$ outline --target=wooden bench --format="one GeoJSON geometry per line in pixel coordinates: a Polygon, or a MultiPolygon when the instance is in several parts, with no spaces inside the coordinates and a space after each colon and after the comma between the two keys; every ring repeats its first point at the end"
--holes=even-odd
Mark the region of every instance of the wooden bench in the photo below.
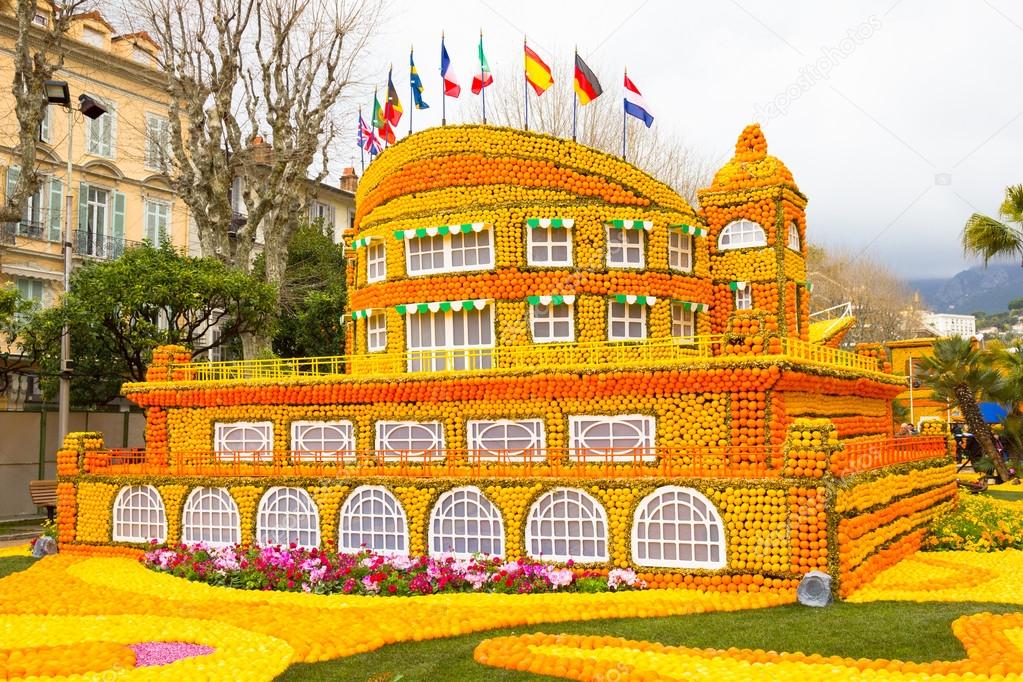
{"type": "Polygon", "coordinates": [[[49,520],[53,520],[57,503],[57,480],[33,480],[29,482],[29,490],[32,502],[38,507],[45,507],[47,511],[47,516],[49,520]]]}

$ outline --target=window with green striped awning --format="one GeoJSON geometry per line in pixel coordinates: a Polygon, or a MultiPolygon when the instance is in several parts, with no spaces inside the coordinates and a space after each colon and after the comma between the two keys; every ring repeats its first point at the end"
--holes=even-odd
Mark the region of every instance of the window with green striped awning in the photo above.
{"type": "Polygon", "coordinates": [[[440,301],[424,303],[416,303],[400,304],[394,307],[399,314],[413,314],[418,313],[422,314],[430,312],[442,312],[468,310],[482,310],[488,303],[490,299],[475,299],[471,300],[440,301]]]}
{"type": "Polygon", "coordinates": [[[399,240],[405,239],[420,238],[472,232],[481,232],[485,228],[486,224],[481,222],[462,224],[400,230],[394,232],[395,238],[399,240]]]}
{"type": "Polygon", "coordinates": [[[531,229],[544,228],[570,228],[574,226],[574,219],[570,218],[527,218],[526,223],[531,229]]]}
{"type": "Polygon", "coordinates": [[[616,229],[640,229],[648,231],[652,229],[653,225],[653,221],[643,220],[635,220],[616,219],[608,221],[607,224],[616,229]]]}

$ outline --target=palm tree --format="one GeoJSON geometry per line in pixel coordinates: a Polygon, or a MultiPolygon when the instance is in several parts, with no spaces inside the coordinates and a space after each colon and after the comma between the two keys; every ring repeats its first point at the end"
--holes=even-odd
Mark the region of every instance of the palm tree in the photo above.
{"type": "Polygon", "coordinates": [[[978,394],[994,395],[1002,391],[1003,379],[1000,373],[986,362],[981,352],[975,348],[971,340],[956,336],[936,340],[933,347],[933,356],[922,359],[920,372],[918,377],[922,383],[933,390],[937,399],[954,400],[986,457],[992,461],[1000,479],[1005,482],[1010,479],[1009,471],[996,446],[990,427],[983,419],[977,399],[978,394]]]}
{"type": "Polygon", "coordinates": [[[1000,220],[978,213],[973,214],[968,220],[963,230],[962,241],[964,251],[968,254],[980,256],[986,265],[993,258],[1003,256],[1014,256],[1023,262],[1023,184],[1006,187],[1005,198],[999,210],[1000,220]]]}

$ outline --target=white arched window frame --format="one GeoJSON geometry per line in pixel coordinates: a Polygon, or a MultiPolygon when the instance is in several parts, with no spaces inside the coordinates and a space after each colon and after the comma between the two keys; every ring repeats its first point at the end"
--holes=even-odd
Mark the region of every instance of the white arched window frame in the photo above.
{"type": "Polygon", "coordinates": [[[378,553],[393,554],[407,554],[409,545],[407,516],[399,500],[384,486],[360,486],[353,491],[346,500],[340,512],[339,533],[339,551],[356,553],[366,548],[378,553]]]}
{"type": "Polygon", "coordinates": [[[798,226],[796,222],[792,222],[788,224],[787,237],[787,247],[792,250],[797,252],[801,252],[801,240],[798,226]]]}
{"type": "Polygon", "coordinates": [[[352,421],[296,421],[291,423],[291,439],[292,461],[355,461],[355,450],[354,429],[352,421]]]}
{"type": "Polygon", "coordinates": [[[503,556],[504,544],[504,533],[502,517],[497,507],[476,487],[463,487],[448,491],[440,497],[431,512],[430,525],[430,554],[434,556],[451,555],[461,558],[468,558],[475,554],[482,554],[499,557],[503,556]]]}
{"type": "Polygon", "coordinates": [[[214,451],[219,458],[232,461],[269,461],[273,459],[273,423],[269,421],[260,422],[241,422],[219,423],[215,424],[214,435],[214,451]]]}
{"type": "Polygon", "coordinates": [[[506,420],[469,420],[467,424],[469,450],[481,460],[496,460],[500,459],[519,460],[541,461],[545,456],[545,429],[543,419],[506,420]]]}
{"type": "Polygon", "coordinates": [[[291,487],[273,487],[266,491],[260,501],[257,519],[257,542],[261,545],[289,545],[293,543],[301,547],[317,547],[320,543],[318,510],[314,501],[304,489],[291,487]]]}
{"type": "Polygon", "coordinates": [[[607,514],[604,508],[598,501],[583,490],[564,488],[558,488],[548,492],[534,502],[527,517],[526,530],[527,552],[534,558],[558,561],[595,562],[608,560],[607,514]]]}
{"type": "Polygon", "coordinates": [[[237,505],[226,488],[199,487],[192,490],[185,503],[182,519],[182,543],[189,544],[203,543],[213,546],[228,546],[240,543],[240,515],[237,505]]]}
{"type": "Polygon", "coordinates": [[[764,228],[756,222],[744,219],[740,219],[728,224],[721,232],[718,239],[718,249],[723,250],[743,248],[750,248],[767,246],[767,238],[764,228]]]}
{"type": "Polygon", "coordinates": [[[657,489],[640,502],[635,512],[632,534],[632,556],[635,563],[641,566],[681,568],[720,568],[726,566],[726,552],[723,523],[715,507],[705,496],[693,489],[674,486],[666,486],[657,489]]]}
{"type": "Polygon", "coordinates": [[[572,461],[589,461],[602,462],[608,459],[612,461],[651,461],[655,460],[655,418],[650,415],[622,415],[618,416],[569,416],[569,444],[572,461]]]}
{"type": "Polygon", "coordinates": [[[113,540],[117,542],[128,542],[145,543],[155,540],[160,544],[167,540],[167,521],[164,503],[159,492],[154,486],[146,485],[122,487],[115,500],[113,510],[113,540]]]}
{"type": "Polygon", "coordinates": [[[424,422],[400,421],[378,421],[376,425],[376,454],[386,460],[394,460],[404,457],[413,461],[441,460],[445,457],[443,425],[438,421],[424,422]]]}

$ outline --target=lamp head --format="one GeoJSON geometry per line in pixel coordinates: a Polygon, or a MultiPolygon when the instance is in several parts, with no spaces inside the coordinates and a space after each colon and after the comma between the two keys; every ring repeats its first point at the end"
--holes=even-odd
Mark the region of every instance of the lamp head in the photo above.
{"type": "Polygon", "coordinates": [[[108,112],[107,109],[101,104],[94,99],[82,93],[79,97],[79,108],[82,114],[88,118],[92,119],[96,119],[108,112]]]}
{"type": "Polygon", "coordinates": [[[48,103],[66,106],[70,106],[70,97],[68,84],[66,81],[52,80],[48,80],[44,82],[44,91],[46,95],[48,103]]]}

